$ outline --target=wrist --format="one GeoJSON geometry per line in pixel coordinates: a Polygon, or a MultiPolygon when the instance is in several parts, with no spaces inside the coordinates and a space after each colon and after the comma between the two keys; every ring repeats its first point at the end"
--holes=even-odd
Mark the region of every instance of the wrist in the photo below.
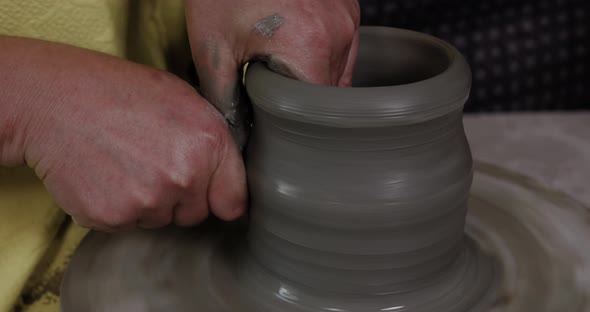
{"type": "Polygon", "coordinates": [[[9,47],[0,52],[0,72],[4,73],[0,79],[0,92],[2,96],[0,100],[0,166],[12,167],[27,164],[27,151],[32,141],[34,129],[39,127],[35,125],[43,115],[43,111],[48,109],[46,84],[52,84],[57,78],[46,71],[44,67],[46,63],[43,56],[44,43],[34,40],[0,36],[0,46],[9,47]]]}

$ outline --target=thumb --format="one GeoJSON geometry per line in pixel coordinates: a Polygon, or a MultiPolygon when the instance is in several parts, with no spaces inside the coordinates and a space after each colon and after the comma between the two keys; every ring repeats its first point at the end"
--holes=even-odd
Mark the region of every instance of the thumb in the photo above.
{"type": "Polygon", "coordinates": [[[228,49],[223,50],[214,48],[196,53],[193,57],[200,85],[200,91],[203,97],[213,104],[224,117],[236,142],[242,150],[246,143],[249,130],[249,107],[240,83],[240,79],[239,75],[240,69],[238,64],[231,56],[228,49]]]}
{"type": "Polygon", "coordinates": [[[269,69],[284,76],[314,84],[327,85],[334,85],[338,82],[337,74],[333,73],[329,63],[322,57],[317,55],[312,57],[308,56],[292,55],[289,52],[285,53],[282,51],[269,55],[252,57],[254,60],[263,61],[269,69]]]}
{"type": "Polygon", "coordinates": [[[339,85],[344,75],[349,55],[355,57],[354,53],[350,53],[354,44],[351,42],[338,45],[329,45],[322,41],[315,41],[308,38],[297,38],[290,41],[289,45],[279,43],[279,38],[275,41],[262,41],[258,38],[254,39],[257,43],[252,50],[253,59],[264,61],[270,69],[285,76],[310,83],[324,85],[339,85]]]}
{"type": "Polygon", "coordinates": [[[207,196],[210,209],[215,215],[224,220],[233,220],[242,215],[246,211],[247,203],[247,193],[245,169],[241,156],[235,146],[231,145],[226,147],[225,151],[220,162],[212,176],[209,184],[207,196]]]}

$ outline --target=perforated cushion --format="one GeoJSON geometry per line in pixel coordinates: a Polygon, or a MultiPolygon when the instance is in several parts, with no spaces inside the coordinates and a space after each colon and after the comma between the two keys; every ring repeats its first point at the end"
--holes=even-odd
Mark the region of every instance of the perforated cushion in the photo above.
{"type": "Polygon", "coordinates": [[[472,95],[466,106],[466,111],[558,110],[590,109],[590,69],[589,65],[590,19],[590,1],[580,0],[483,0],[479,1],[457,0],[360,0],[362,11],[362,23],[366,25],[384,25],[422,31],[446,40],[456,46],[465,56],[472,67],[474,81],[472,95]]]}

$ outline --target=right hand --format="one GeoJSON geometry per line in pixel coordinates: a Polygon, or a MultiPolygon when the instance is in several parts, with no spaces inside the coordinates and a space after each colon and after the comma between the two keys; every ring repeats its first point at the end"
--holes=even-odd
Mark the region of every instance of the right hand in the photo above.
{"type": "Polygon", "coordinates": [[[13,97],[27,98],[20,112],[20,122],[13,131],[22,133],[24,145],[22,158],[34,169],[58,204],[82,226],[110,232],[130,229],[135,227],[152,228],[164,226],[170,223],[186,226],[197,224],[205,218],[210,210],[221,219],[232,220],[243,214],[246,208],[246,183],[244,166],[237,148],[220,114],[189,85],[170,74],[109,56],[67,46],[24,39],[12,39],[11,48],[23,50],[12,61],[28,64],[11,73],[12,81],[23,93],[13,93],[13,97]],[[26,48],[35,44],[35,49],[26,48]]]}
{"type": "Polygon", "coordinates": [[[274,70],[286,76],[311,83],[327,85],[350,86],[352,82],[352,75],[357,56],[360,18],[359,0],[185,0],[188,31],[194,61],[204,96],[224,114],[238,143],[242,147],[246,144],[249,125],[247,118],[248,109],[243,100],[239,85],[241,80],[239,74],[245,63],[254,60],[264,60],[274,70]]]}

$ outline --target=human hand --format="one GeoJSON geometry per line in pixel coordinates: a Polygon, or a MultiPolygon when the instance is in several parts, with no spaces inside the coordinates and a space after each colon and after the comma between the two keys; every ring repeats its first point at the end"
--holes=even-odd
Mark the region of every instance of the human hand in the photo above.
{"type": "Polygon", "coordinates": [[[347,86],[351,84],[353,70],[357,55],[360,12],[358,0],[186,0],[186,13],[193,58],[200,81],[203,95],[220,110],[228,121],[240,146],[245,145],[247,128],[245,117],[245,108],[241,106],[238,84],[240,80],[239,71],[244,64],[251,60],[265,60],[270,68],[280,73],[306,82],[329,85],[347,86]]]}
{"type": "Polygon", "coordinates": [[[221,115],[191,87],[173,75],[119,59],[71,47],[34,41],[43,47],[27,50],[23,41],[30,43],[34,40],[15,39],[9,46],[16,47],[23,46],[23,52],[15,54],[18,61],[29,65],[7,75],[13,77],[12,81],[35,97],[26,100],[16,132],[23,131],[24,154],[27,164],[33,167],[59,205],[82,226],[105,231],[127,230],[134,227],[153,228],[173,223],[184,226],[197,224],[207,216],[209,209],[221,219],[230,220],[240,216],[246,209],[246,183],[243,163],[221,115]]]}

